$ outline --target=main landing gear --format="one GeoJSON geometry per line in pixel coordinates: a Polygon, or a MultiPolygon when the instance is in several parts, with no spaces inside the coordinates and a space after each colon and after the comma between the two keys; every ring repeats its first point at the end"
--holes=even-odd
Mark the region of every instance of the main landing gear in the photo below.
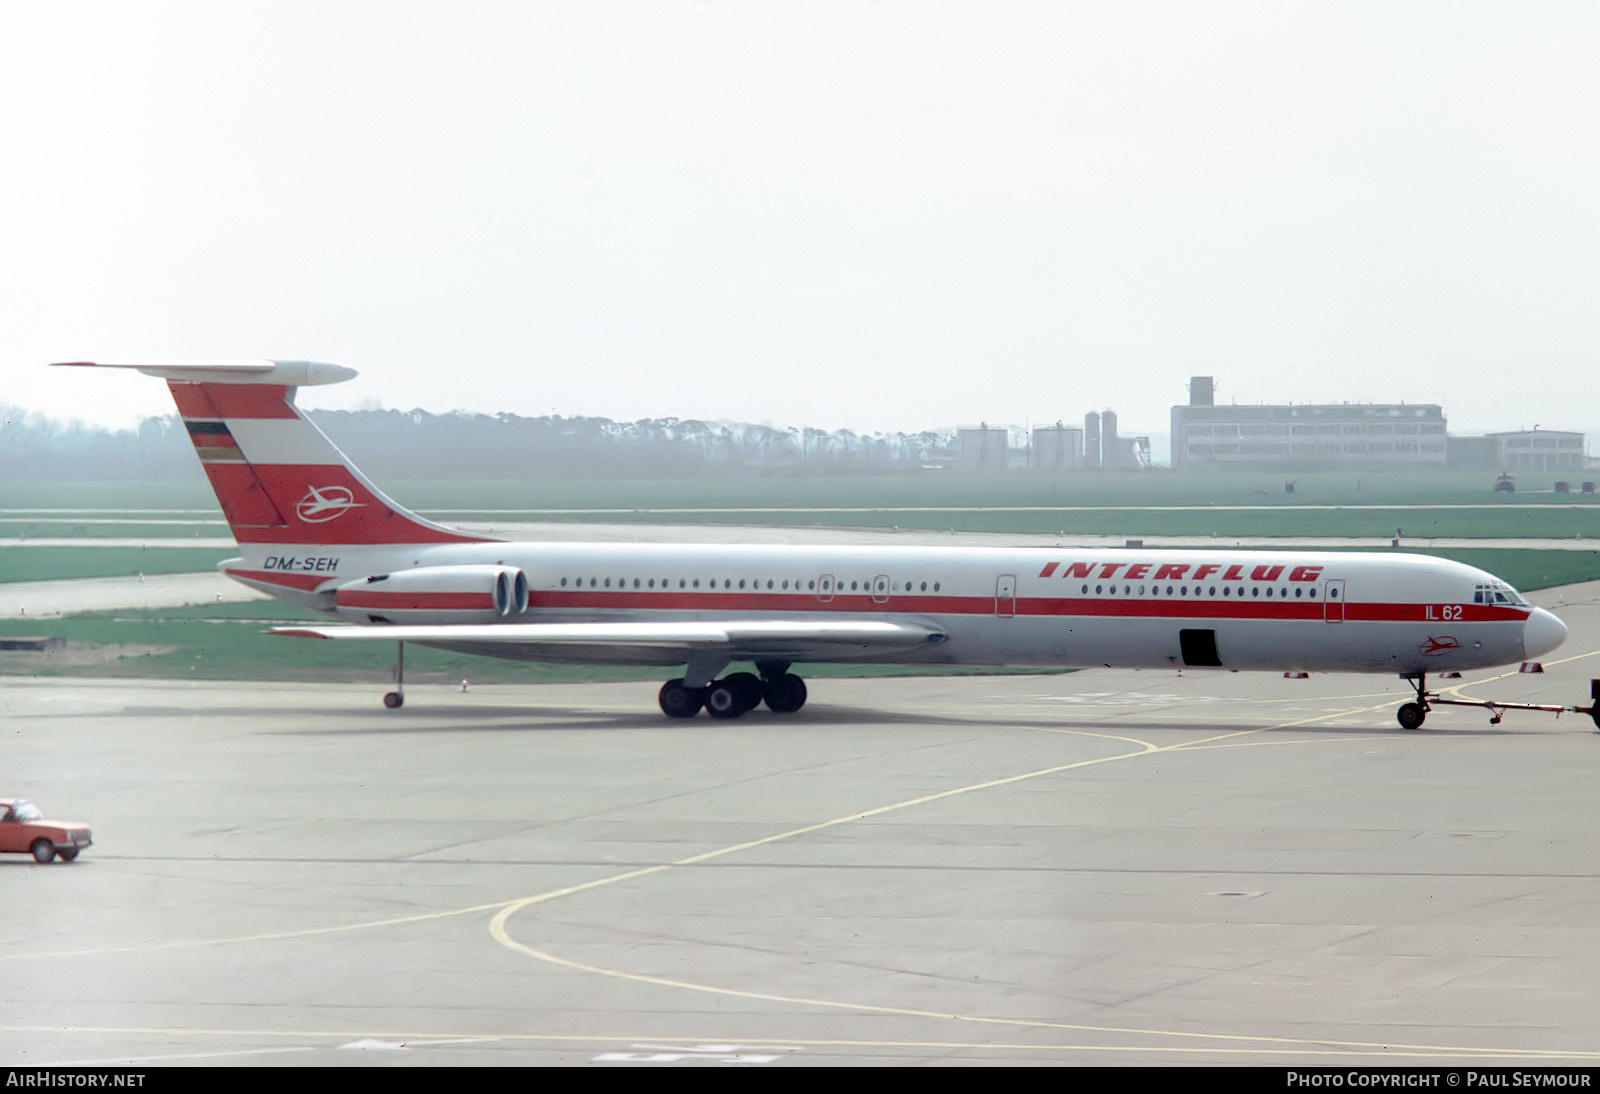
{"type": "Polygon", "coordinates": [[[1600,680],[1591,680],[1591,693],[1594,701],[1590,707],[1518,703],[1448,698],[1427,690],[1425,672],[1414,675],[1403,674],[1402,678],[1411,683],[1417,694],[1417,701],[1404,704],[1397,710],[1397,721],[1403,729],[1412,730],[1420,728],[1434,705],[1470,706],[1485,709],[1490,713],[1490,725],[1499,725],[1506,710],[1528,710],[1555,713],[1575,713],[1588,714],[1600,730],[1600,680]]]}
{"type": "Polygon", "coordinates": [[[806,685],[801,678],[787,671],[787,665],[779,666],[758,666],[762,671],[760,676],[747,672],[732,673],[698,688],[688,686],[683,678],[668,681],[660,690],[660,707],[669,718],[691,718],[703,708],[713,718],[728,719],[740,717],[764,702],[773,713],[793,713],[804,705],[807,695],[806,685]]]}

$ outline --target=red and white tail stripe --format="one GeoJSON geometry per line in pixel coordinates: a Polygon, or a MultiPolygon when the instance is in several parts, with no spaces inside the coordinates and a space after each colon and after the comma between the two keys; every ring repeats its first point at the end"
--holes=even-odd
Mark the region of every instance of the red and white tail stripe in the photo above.
{"type": "Polygon", "coordinates": [[[127,367],[164,378],[236,540],[243,544],[326,545],[384,545],[480,542],[482,538],[465,535],[424,520],[395,503],[370,483],[293,403],[298,385],[337,382],[355,376],[355,370],[316,362],[232,362],[192,364],[118,364],[99,367],[127,367]]]}

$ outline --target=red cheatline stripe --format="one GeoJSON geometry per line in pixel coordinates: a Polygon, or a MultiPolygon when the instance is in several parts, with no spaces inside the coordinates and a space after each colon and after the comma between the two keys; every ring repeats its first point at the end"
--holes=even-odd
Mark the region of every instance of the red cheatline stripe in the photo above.
{"type": "Polygon", "coordinates": [[[446,611],[494,610],[492,593],[433,593],[401,591],[387,593],[368,590],[339,591],[336,596],[336,605],[346,608],[386,610],[427,610],[446,611]]]}
{"type": "MultiPolygon", "coordinates": [[[[614,610],[706,610],[752,612],[770,611],[836,613],[995,615],[995,597],[894,596],[885,604],[866,596],[839,595],[828,601],[819,601],[813,594],[692,592],[635,590],[615,591],[579,590],[534,591],[533,600],[535,608],[614,610]]],[[[1016,615],[1116,619],[1237,620],[1322,621],[1328,601],[1183,599],[1031,598],[1013,600],[1016,615]]],[[[1376,604],[1347,602],[1343,604],[1345,621],[1434,623],[1444,625],[1444,621],[1426,618],[1426,605],[1376,604]]],[[[1459,622],[1520,622],[1526,614],[1506,607],[1466,605],[1459,622]]]]}

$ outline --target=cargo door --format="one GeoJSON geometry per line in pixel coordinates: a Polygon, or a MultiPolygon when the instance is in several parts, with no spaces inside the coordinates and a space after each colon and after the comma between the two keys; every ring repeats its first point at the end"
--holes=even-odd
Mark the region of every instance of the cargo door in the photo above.
{"type": "Polygon", "coordinates": [[[1009,618],[1015,615],[1016,575],[1000,575],[997,580],[995,596],[995,613],[998,617],[1009,618]]]}
{"type": "Polygon", "coordinates": [[[1214,630],[1206,629],[1180,629],[1180,651],[1185,667],[1222,667],[1222,662],[1218,652],[1214,630]]]}
{"type": "Polygon", "coordinates": [[[1344,622],[1345,618],[1345,581],[1341,579],[1325,581],[1324,590],[1324,615],[1325,621],[1332,623],[1344,622]]]}

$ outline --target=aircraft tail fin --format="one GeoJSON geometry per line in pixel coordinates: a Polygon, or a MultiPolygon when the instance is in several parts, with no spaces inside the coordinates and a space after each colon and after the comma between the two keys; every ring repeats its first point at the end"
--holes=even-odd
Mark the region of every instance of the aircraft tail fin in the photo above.
{"type": "Polygon", "coordinates": [[[431,544],[482,540],[429,522],[393,502],[365,478],[293,402],[298,386],[340,382],[356,375],[355,369],[307,360],[179,364],[110,364],[94,362],[63,362],[68,365],[131,368],[166,380],[194,448],[238,543],[344,545],[431,544]]]}

